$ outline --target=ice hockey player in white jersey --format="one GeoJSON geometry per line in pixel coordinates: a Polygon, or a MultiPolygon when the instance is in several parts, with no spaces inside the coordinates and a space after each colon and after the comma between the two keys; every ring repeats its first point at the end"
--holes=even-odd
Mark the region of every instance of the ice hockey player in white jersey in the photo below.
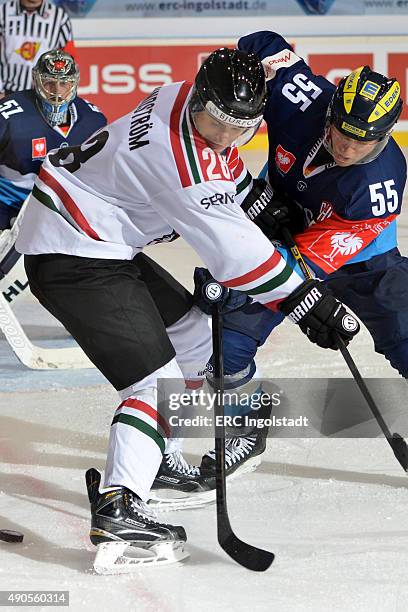
{"type": "Polygon", "coordinates": [[[250,192],[250,180],[234,146],[251,139],[261,122],[265,101],[265,76],[257,56],[236,50],[220,49],[209,56],[200,69],[194,85],[184,82],[158,87],[135,110],[95,134],[82,145],[53,152],[46,158],[32,192],[16,245],[23,254],[32,293],[66,327],[92,361],[118,391],[122,401],[113,415],[105,474],[104,490],[100,490],[100,474],[93,468],[86,473],[92,518],[90,538],[99,547],[95,567],[102,571],[111,571],[116,561],[122,569],[138,563],[168,562],[184,558],[186,535],[183,527],[162,524],[152,517],[145,505],[171,431],[157,407],[157,385],[159,379],[198,379],[212,350],[207,316],[192,305],[191,295],[166,272],[142,253],[144,246],[181,235],[200,256],[214,277],[223,285],[246,292],[269,309],[279,309],[298,323],[304,334],[316,329],[315,340],[325,346],[334,345],[336,332],[347,342],[358,332],[358,322],[350,332],[341,324],[348,311],[333,296],[321,290],[319,282],[303,280],[286,263],[261,231],[245,215],[238,204],[250,192]],[[130,542],[133,549],[131,558],[125,550],[130,542]]]}

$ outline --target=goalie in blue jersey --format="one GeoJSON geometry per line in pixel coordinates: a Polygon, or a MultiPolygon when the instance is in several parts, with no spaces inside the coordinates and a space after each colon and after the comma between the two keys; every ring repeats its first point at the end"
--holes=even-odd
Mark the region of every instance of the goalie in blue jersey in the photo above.
{"type": "MultiPolygon", "coordinates": [[[[22,258],[14,248],[23,214],[22,206],[30,193],[43,161],[50,150],[80,144],[100,128],[106,125],[106,118],[97,108],[77,95],[79,70],[72,56],[60,50],[53,50],[42,54],[33,70],[33,88],[11,94],[0,101],[0,307],[4,316],[0,327],[19,358],[30,367],[37,367],[37,360],[32,351],[40,351],[40,347],[33,347],[16,320],[11,327],[10,321],[15,317],[8,306],[27,290],[28,284],[22,258]]],[[[69,357],[57,354],[47,357],[56,367],[63,367],[69,357]]],[[[40,353],[39,363],[43,361],[40,353]]]]}
{"type": "Polygon", "coordinates": [[[77,89],[79,81],[79,69],[73,58],[68,54],[60,50],[45,52],[39,59],[33,70],[33,89],[16,92],[2,99],[0,105],[0,230],[10,228],[13,220],[18,214],[26,197],[30,193],[43,161],[50,150],[80,144],[95,131],[106,124],[106,118],[97,108],[85,100],[77,96],[77,89]]]}

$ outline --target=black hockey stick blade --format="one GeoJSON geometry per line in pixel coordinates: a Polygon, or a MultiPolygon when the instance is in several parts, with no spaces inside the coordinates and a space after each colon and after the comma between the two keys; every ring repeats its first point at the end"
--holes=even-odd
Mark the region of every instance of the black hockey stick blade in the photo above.
{"type": "Polygon", "coordinates": [[[397,433],[392,434],[386,423],[358,369],[343,340],[338,334],[337,337],[337,344],[353,376],[372,413],[393,451],[395,457],[398,461],[406,473],[408,470],[408,448],[404,439],[397,433]]]}
{"type": "Polygon", "coordinates": [[[275,557],[273,553],[267,551],[246,543],[239,539],[232,530],[227,517],[223,520],[219,518],[218,523],[218,541],[222,549],[237,563],[250,570],[260,572],[267,570],[271,565],[275,557]]]}
{"type": "Polygon", "coordinates": [[[405,471],[408,472],[408,447],[406,442],[398,433],[394,433],[389,441],[395,456],[405,471]]]}
{"type": "MultiPolygon", "coordinates": [[[[247,569],[254,571],[264,571],[268,569],[272,563],[275,557],[273,553],[256,547],[241,540],[237,537],[232,529],[229,519],[227,505],[226,483],[225,470],[225,438],[223,430],[222,435],[215,440],[216,463],[216,494],[217,516],[217,536],[219,544],[224,551],[236,562],[247,569]]],[[[216,401],[216,409],[218,402],[216,401]]]]}

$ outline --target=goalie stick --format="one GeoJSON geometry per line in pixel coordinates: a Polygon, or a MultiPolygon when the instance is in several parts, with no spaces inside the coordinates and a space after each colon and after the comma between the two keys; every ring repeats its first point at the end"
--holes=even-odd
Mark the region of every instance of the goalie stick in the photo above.
{"type": "Polygon", "coordinates": [[[30,341],[12,310],[9,301],[17,298],[28,288],[28,282],[23,263],[23,257],[18,254],[14,248],[26,203],[25,203],[11,229],[0,232],[0,329],[7,341],[19,360],[27,367],[31,369],[74,369],[94,367],[80,347],[64,348],[45,348],[35,345],[30,341]]]}
{"type": "Polygon", "coordinates": [[[224,380],[222,332],[222,317],[221,304],[215,301],[222,296],[222,287],[217,283],[210,283],[206,288],[206,294],[208,298],[214,301],[212,319],[213,356],[214,368],[214,379],[216,399],[214,408],[215,424],[216,491],[217,527],[218,541],[222,549],[237,563],[253,571],[264,571],[269,568],[274,559],[274,554],[246,543],[239,539],[233,531],[229,519],[227,506],[226,489],[225,460],[225,430],[223,420],[224,416],[223,403],[224,380]]]}
{"type": "Polygon", "coordinates": [[[34,369],[68,369],[89,368],[94,367],[92,363],[79,347],[65,348],[57,348],[53,349],[40,347],[32,343],[28,338],[11,308],[1,293],[0,293],[0,329],[5,336],[8,343],[11,347],[20,361],[29,368],[34,369]]]}
{"type": "MultiPolygon", "coordinates": [[[[400,434],[396,433],[392,434],[386,423],[369,390],[356,365],[342,338],[337,333],[337,345],[354,379],[366,401],[372,413],[389,444],[391,447],[396,458],[405,472],[408,472],[408,447],[406,442],[400,434]]],[[[285,241],[297,263],[299,264],[305,279],[312,279],[313,275],[303,258],[288,228],[284,227],[282,231],[285,241]]]]}

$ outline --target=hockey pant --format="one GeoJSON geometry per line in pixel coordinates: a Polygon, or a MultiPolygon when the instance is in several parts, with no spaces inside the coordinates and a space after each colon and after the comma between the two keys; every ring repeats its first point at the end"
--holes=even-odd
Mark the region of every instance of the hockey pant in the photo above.
{"type": "Polygon", "coordinates": [[[95,365],[118,391],[122,401],[113,416],[111,427],[105,477],[105,486],[126,486],[146,501],[149,497],[149,491],[160,464],[166,443],[171,434],[168,424],[157,409],[157,385],[159,379],[179,380],[180,390],[184,390],[184,377],[188,380],[197,380],[204,375],[205,365],[211,353],[211,333],[207,316],[192,304],[192,295],[168,273],[144,254],[138,254],[132,261],[94,259],[57,254],[25,256],[25,267],[32,292],[44,307],[62,323],[95,365]]]}

